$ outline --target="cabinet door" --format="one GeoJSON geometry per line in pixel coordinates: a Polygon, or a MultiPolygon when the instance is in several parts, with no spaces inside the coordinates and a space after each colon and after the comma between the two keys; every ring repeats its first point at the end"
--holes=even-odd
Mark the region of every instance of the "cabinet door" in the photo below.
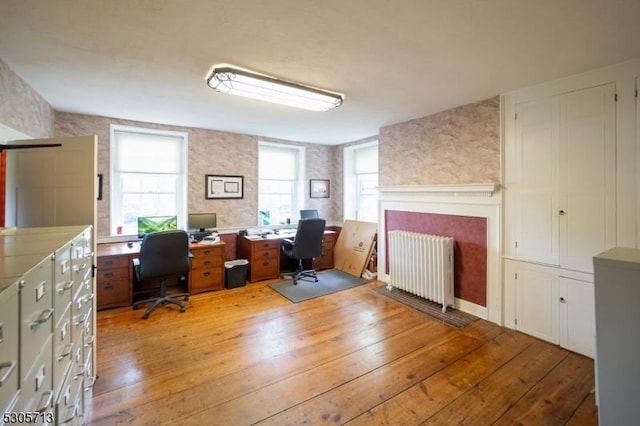
{"type": "Polygon", "coordinates": [[[559,343],[558,320],[558,282],[557,275],[552,271],[548,271],[543,267],[534,265],[520,264],[515,270],[516,322],[516,329],[520,331],[553,343],[559,343]]]}
{"type": "Polygon", "coordinates": [[[560,345],[566,348],[590,357],[594,358],[595,354],[595,319],[594,288],[593,283],[565,277],[559,277],[560,339],[560,345]]]}
{"type": "Polygon", "coordinates": [[[515,258],[558,265],[558,241],[557,196],[558,166],[558,139],[559,135],[558,112],[558,97],[544,99],[516,104],[515,141],[514,163],[510,168],[514,184],[510,189],[513,199],[507,201],[512,218],[510,222],[514,229],[510,234],[514,240],[510,242],[509,252],[515,253],[515,258]]]}
{"type": "Polygon", "coordinates": [[[560,265],[564,268],[586,272],[593,272],[592,260],[593,256],[615,245],[616,204],[615,171],[615,85],[612,83],[564,94],[560,98],[560,192],[559,196],[560,234],[560,265]]]}

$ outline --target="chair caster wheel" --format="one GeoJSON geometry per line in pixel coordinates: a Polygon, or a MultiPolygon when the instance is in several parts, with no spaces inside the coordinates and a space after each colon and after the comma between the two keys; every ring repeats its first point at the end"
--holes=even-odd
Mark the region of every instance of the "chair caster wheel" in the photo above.
{"type": "Polygon", "coordinates": [[[180,310],[181,314],[183,312],[185,312],[185,308],[183,307],[181,307],[180,310]]]}
{"type": "Polygon", "coordinates": [[[148,319],[149,315],[146,313],[144,315],[143,313],[142,319],[146,319],[144,320],[148,319]]]}

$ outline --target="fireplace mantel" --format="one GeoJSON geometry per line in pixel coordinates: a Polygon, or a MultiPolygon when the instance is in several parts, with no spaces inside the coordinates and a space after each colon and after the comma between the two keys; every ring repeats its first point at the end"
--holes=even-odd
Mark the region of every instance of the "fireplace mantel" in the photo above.
{"type": "Polygon", "coordinates": [[[420,185],[378,186],[379,200],[379,220],[378,269],[379,279],[388,282],[390,277],[382,271],[387,271],[386,258],[387,247],[382,241],[386,241],[386,224],[385,219],[387,210],[465,216],[486,218],[487,228],[487,307],[456,299],[456,308],[502,325],[503,321],[502,304],[501,241],[501,193],[499,184],[490,183],[484,184],[420,185]]]}
{"type": "Polygon", "coordinates": [[[408,185],[382,186],[378,187],[379,193],[396,194],[419,194],[437,196],[479,196],[490,197],[497,192],[499,185],[492,183],[486,184],[459,184],[451,185],[447,184],[437,185],[408,185]]]}

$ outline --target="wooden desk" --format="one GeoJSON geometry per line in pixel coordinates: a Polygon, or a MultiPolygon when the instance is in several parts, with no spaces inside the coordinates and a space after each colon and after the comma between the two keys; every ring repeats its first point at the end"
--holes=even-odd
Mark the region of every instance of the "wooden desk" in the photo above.
{"type": "MultiPolygon", "coordinates": [[[[253,282],[269,279],[276,279],[280,277],[281,263],[281,239],[293,238],[296,234],[269,234],[264,238],[260,236],[243,236],[238,238],[238,246],[237,248],[238,258],[243,258],[249,260],[249,272],[248,281],[253,282]]],[[[325,231],[325,235],[323,241],[323,250],[322,255],[313,261],[313,268],[317,270],[328,269],[333,268],[334,264],[333,259],[333,250],[336,239],[336,231],[325,231]]]]}
{"type": "MultiPolygon", "coordinates": [[[[157,291],[159,287],[141,288],[137,285],[132,265],[132,259],[139,255],[140,242],[134,242],[132,247],[128,247],[126,242],[97,244],[97,309],[131,306],[134,301],[139,299],[151,292],[157,291]]],[[[191,244],[190,249],[192,256],[191,270],[188,276],[187,291],[191,294],[224,289],[224,254],[225,242],[214,244],[191,244]]]]}

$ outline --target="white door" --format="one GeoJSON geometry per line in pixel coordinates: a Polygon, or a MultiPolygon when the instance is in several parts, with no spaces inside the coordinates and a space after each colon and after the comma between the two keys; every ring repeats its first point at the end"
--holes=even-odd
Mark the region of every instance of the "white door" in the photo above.
{"type": "Polygon", "coordinates": [[[7,186],[6,225],[22,227],[79,225],[93,225],[95,235],[97,196],[97,138],[93,136],[14,141],[8,145],[50,144],[62,144],[60,147],[17,149],[9,150],[7,157],[7,186]]]}
{"type": "Polygon", "coordinates": [[[515,128],[516,132],[515,149],[515,180],[513,213],[515,217],[513,222],[515,241],[510,241],[518,259],[558,265],[558,252],[557,186],[558,178],[558,140],[559,136],[558,117],[558,96],[544,99],[517,104],[515,128]]]}
{"type": "Polygon", "coordinates": [[[592,258],[597,254],[607,250],[615,245],[615,213],[616,209],[615,164],[615,85],[612,83],[564,94],[560,97],[560,190],[558,215],[560,215],[560,265],[564,268],[587,272],[593,272],[592,258]]]}
{"type": "Polygon", "coordinates": [[[595,357],[595,316],[594,287],[593,283],[585,281],[564,277],[559,277],[560,339],[560,345],[571,350],[593,358],[595,357]]]}

